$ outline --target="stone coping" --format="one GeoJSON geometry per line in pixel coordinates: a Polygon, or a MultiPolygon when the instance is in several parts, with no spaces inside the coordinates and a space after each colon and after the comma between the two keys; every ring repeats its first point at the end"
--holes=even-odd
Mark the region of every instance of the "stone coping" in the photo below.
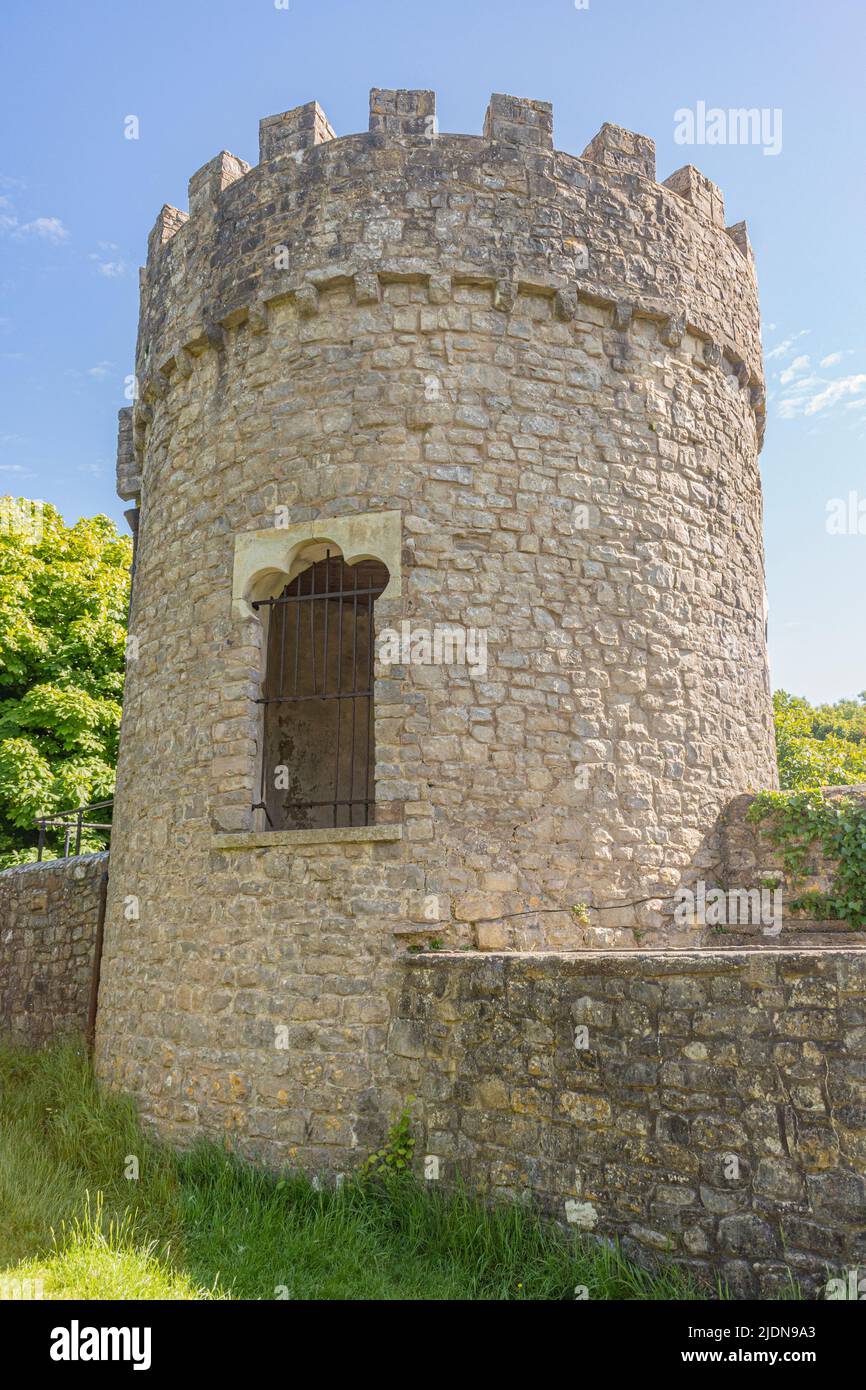
{"type": "Polygon", "coordinates": [[[108,860],[109,850],[101,850],[84,854],[63,856],[32,861],[10,866],[0,871],[0,881],[7,875],[16,875],[35,871],[66,869],[89,864],[102,859],[108,860]]]}
{"type": "Polygon", "coordinates": [[[214,834],[211,841],[211,848],[222,850],[272,848],[289,848],[300,845],[319,845],[376,842],[394,842],[402,839],[403,831],[401,824],[274,831],[258,831],[214,834]]]}
{"type": "Polygon", "coordinates": [[[428,965],[433,961],[446,958],[450,961],[470,962],[489,961],[492,965],[513,962],[541,965],[557,962],[569,965],[602,965],[606,962],[614,966],[625,962],[693,966],[698,963],[712,969],[734,966],[741,963],[782,956],[791,960],[818,961],[842,956],[866,959],[866,940],[854,944],[810,947],[778,945],[768,946],[741,946],[725,949],[706,947],[635,948],[619,949],[583,947],[572,950],[545,950],[531,951],[509,950],[424,950],[400,957],[401,964],[428,965]]]}

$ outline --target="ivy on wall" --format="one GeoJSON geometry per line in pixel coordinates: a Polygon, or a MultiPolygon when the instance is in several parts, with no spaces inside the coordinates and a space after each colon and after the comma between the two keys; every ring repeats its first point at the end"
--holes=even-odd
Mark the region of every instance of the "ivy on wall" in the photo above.
{"type": "Polygon", "coordinates": [[[770,841],[781,851],[785,871],[795,885],[804,878],[809,848],[814,843],[820,844],[825,858],[836,864],[830,891],[808,890],[800,893],[789,902],[791,911],[805,913],[817,920],[837,920],[846,922],[853,928],[866,929],[866,801],[852,797],[828,797],[820,789],[793,793],[764,792],[757,795],[747,814],[748,821],[757,824],[767,821],[770,841]]]}

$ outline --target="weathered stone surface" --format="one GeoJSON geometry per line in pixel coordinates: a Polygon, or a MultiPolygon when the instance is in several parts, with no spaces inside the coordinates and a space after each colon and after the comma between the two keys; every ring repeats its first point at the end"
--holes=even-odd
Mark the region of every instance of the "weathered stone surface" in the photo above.
{"type": "Polygon", "coordinates": [[[655,180],[655,142],[649,138],[610,123],[605,123],[584,151],[583,159],[623,173],[638,174],[648,179],[655,180]]]}
{"type": "Polygon", "coordinates": [[[62,1036],[81,1036],[86,1024],[102,876],[108,861],[108,854],[96,854],[16,867],[0,873],[0,1037],[30,1046],[39,1046],[62,1036]]]}
{"type": "Polygon", "coordinates": [[[430,137],[436,135],[436,100],[434,91],[424,90],[374,89],[370,93],[370,108],[369,129],[394,136],[407,135],[418,135],[430,137]]]}
{"type": "MultiPolygon", "coordinates": [[[[556,957],[566,973],[498,953],[638,944],[646,931],[675,940],[661,907],[682,880],[720,863],[718,817],[733,796],[776,782],[763,618],[765,606],[754,386],[736,390],[735,363],[763,381],[754,271],[710,208],[654,181],[652,141],[606,126],[581,159],[553,150],[549,105],[494,95],[482,138],[437,134],[428,93],[376,92],[370,133],[328,139],[315,111],[263,124],[263,163],[248,172],[224,155],[193,177],[190,220],[163,219],[144,277],[136,372],[142,382],[165,369],[168,388],[135,409],[134,428],[145,475],[131,628],[139,656],[129,664],[120,754],[98,1046],[100,1075],[135,1091],[149,1120],[169,1136],[229,1133],[244,1150],[331,1167],[345,1165],[379,1141],[387,1115],[423,1082],[430,1126],[513,1192],[522,1184],[575,1201],[579,1222],[616,1225],[624,1191],[650,1155],[657,1180],[629,1237],[649,1251],[690,1214],[697,1249],[741,1203],[694,1154],[747,1138],[760,1159],[775,1110],[743,1119],[744,1102],[764,1100],[767,1046],[802,1049],[835,1025],[832,1002],[786,1006],[786,981],[773,978],[758,1002],[733,969],[699,966],[614,979],[591,963],[577,988],[573,955],[556,957]],[[244,842],[260,792],[262,618],[231,585],[237,537],[279,527],[318,527],[386,512],[399,514],[400,595],[376,602],[377,623],[454,623],[488,635],[488,667],[375,665],[375,819],[405,832],[391,841],[244,842]],[[489,1126],[468,1100],[459,1126],[449,1109],[460,1057],[439,1071],[465,1021],[501,1116],[489,1126]],[[487,947],[481,972],[488,1033],[483,1034],[468,957],[437,958],[428,1001],[395,957],[407,940],[420,945],[487,947]],[[582,1059],[571,1007],[584,999],[588,1024],[595,1052],[582,1059]],[[588,1163],[593,1185],[575,1190],[577,1163],[588,1163]],[[134,924],[123,916],[129,894],[141,905],[134,924]]],[[[781,1105],[810,1105],[809,1162],[837,1163],[808,1078],[781,1105]]]]}
{"type": "Polygon", "coordinates": [[[157,217],[148,239],[148,256],[158,253],[160,249],[188,219],[189,214],[170,205],[163,205],[157,217]]]}
{"type": "MultiPolygon", "coordinates": [[[[807,911],[793,911],[790,904],[807,891],[828,892],[834,882],[838,865],[826,856],[819,841],[806,846],[800,869],[796,876],[786,867],[782,848],[774,844],[771,836],[772,818],[756,823],[748,818],[755,796],[745,794],[732,799],[718,820],[718,863],[714,870],[707,869],[706,876],[724,884],[729,892],[754,893],[763,885],[773,885],[779,888],[779,931],[765,932],[760,921],[742,922],[729,926],[723,937],[733,943],[748,941],[757,946],[769,946],[778,940],[798,944],[848,944],[852,938],[849,922],[816,918],[807,911]]],[[[849,787],[823,788],[821,793],[831,802],[844,798],[866,805],[866,785],[849,787]]],[[[811,986],[811,995],[807,997],[804,986],[802,1002],[821,1003],[821,997],[815,986],[811,986]]],[[[705,933],[694,943],[710,944],[709,934],[705,933]]]]}
{"type": "Polygon", "coordinates": [[[250,166],[243,160],[227,151],[223,151],[190,177],[188,190],[190,218],[216,216],[220,196],[225,189],[249,172],[250,166]]]}
{"type": "Polygon", "coordinates": [[[123,500],[132,500],[138,497],[141,491],[140,469],[134,445],[133,408],[129,406],[118,411],[118,426],[116,468],[116,489],[119,497],[123,500]]]}
{"type": "MultiPolygon", "coordinates": [[[[749,952],[632,952],[534,956],[428,955],[407,961],[395,1028],[412,1022],[412,1048],[391,1061],[391,1088],[419,1096],[419,1149],[440,1155],[442,1180],[464,1179],[519,1198],[531,1192],[556,1219],[619,1238],[634,1257],[671,1257],[711,1283],[720,1275],[737,1297],[777,1298],[785,1284],[786,1263],[807,1293],[818,1291],[831,1271],[858,1264],[866,1196],[863,1152],[857,1141],[866,1123],[866,1073],[858,1059],[840,1048],[848,983],[866,949],[775,951],[763,958],[759,986],[749,952]],[[832,1024],[820,1042],[811,1032],[788,1043],[803,995],[818,992],[827,1004],[832,1024]],[[708,983],[725,983],[729,1006],[714,1010],[720,1025],[707,1034],[701,1001],[708,983]],[[741,1022],[748,1011],[762,1016],[760,1049],[753,1053],[741,1022]],[[813,1099],[797,1085],[805,1064],[823,1079],[813,1099]],[[855,1131],[847,1132],[842,1117],[852,1097],[860,1099],[855,1131]]],[[[858,1004],[866,1007],[862,974],[858,1004]]]]}
{"type": "MultiPolygon", "coordinates": [[[[158,1020],[161,1030],[137,1056],[135,1089],[145,1115],[171,1136],[225,1132],[240,1150],[278,1164],[290,1158],[344,1172],[380,1140],[391,1113],[413,1093],[418,1155],[436,1155],[444,1183],[460,1177],[512,1199],[533,1195],[553,1217],[605,1236],[617,1235],[635,1258],[674,1258],[702,1278],[727,1280],[735,1296],[779,1297],[787,1264],[808,1293],[818,1291],[829,1271],[844,1269],[862,1259],[862,1220],[866,1195],[866,1069],[860,1052],[840,1046],[852,1010],[866,1018],[866,949],[776,950],[758,958],[746,951],[614,952],[528,955],[429,953],[389,966],[325,919],[327,896],[317,893],[318,912],[291,932],[249,933],[240,882],[204,955],[185,944],[186,969],[168,988],[154,972],[139,993],[123,990],[123,975],[135,977],[138,937],[158,905],[147,898],[140,919],[126,921],[123,960],[116,958],[100,999],[100,1014],[129,999],[124,1047],[158,1020]],[[805,1006],[819,1002],[829,1024],[819,1032],[796,1023],[805,1006]],[[707,1030],[706,991],[724,998],[707,1030]],[[179,1105],[164,1098],[177,1084],[184,1087],[179,1105]]],[[[0,1032],[34,1046],[84,1029],[104,854],[12,869],[0,875],[0,1032]]],[[[303,875],[333,886],[341,858],[310,845],[303,875]]],[[[390,879],[386,860],[373,867],[369,891],[390,879]]],[[[162,915],[164,939],[178,934],[162,915]]],[[[103,1055],[102,1074],[120,1075],[103,1055]]]]}
{"type": "Polygon", "coordinates": [[[551,103],[514,97],[503,94],[495,94],[491,97],[484,123],[484,139],[512,143],[528,150],[541,149],[553,150],[553,112],[551,103]]]}
{"type": "Polygon", "coordinates": [[[716,226],[721,228],[725,226],[723,194],[720,189],[696,168],[691,165],[686,165],[672,174],[664,181],[663,186],[672,190],[691,203],[698,213],[716,226]]]}
{"type": "Polygon", "coordinates": [[[296,156],[306,150],[335,138],[335,133],[322,109],[317,102],[311,102],[287,112],[262,119],[259,128],[259,158],[262,163],[287,156],[296,156]]]}

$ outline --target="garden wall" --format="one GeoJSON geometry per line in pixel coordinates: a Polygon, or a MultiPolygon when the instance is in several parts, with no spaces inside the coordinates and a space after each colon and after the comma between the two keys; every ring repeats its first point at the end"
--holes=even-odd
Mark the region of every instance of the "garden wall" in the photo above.
{"type": "Polygon", "coordinates": [[[39,1045],[61,1036],[85,1033],[102,875],[108,864],[107,852],[19,866],[0,873],[0,1038],[28,1045],[39,1045]]]}
{"type": "MultiPolygon", "coordinates": [[[[564,953],[432,952],[394,957],[372,977],[355,974],[344,990],[348,1010],[334,1012],[340,998],[323,995],[308,954],[293,973],[277,960],[268,996],[275,1018],[305,1001],[305,1022],[288,1028],[289,1050],[261,1041],[254,1066],[246,1065],[232,1011],[223,1011],[222,1028],[237,1053],[237,1069],[225,1077],[200,1053],[192,1064],[212,1081],[209,1104],[195,1104],[196,1089],[167,1044],[152,1066],[183,1085],[189,1102],[185,1136],[230,1134],[239,1152],[264,1162],[350,1172],[384,1133],[389,1118],[412,1097],[419,1173],[446,1185],[458,1177],[501,1197],[537,1200],[551,1215],[594,1237],[620,1237],[632,1258],[675,1258],[712,1283],[720,1276],[738,1297],[783,1295],[791,1274],[812,1294],[832,1272],[866,1265],[866,947],[812,948],[765,943],[761,947],[564,953]],[[316,1120],[319,1091],[331,1109],[316,1120]]],[[[34,1046],[85,1028],[103,854],[17,868],[0,874],[0,1034],[34,1046]]],[[[144,1118],[176,1143],[186,1139],[167,1123],[156,1071],[137,1092],[144,1118]]],[[[247,1019],[257,976],[234,996],[239,1019],[247,1019]]]]}
{"type": "Polygon", "coordinates": [[[827,1267],[853,1267],[866,1262],[866,955],[864,949],[764,950],[597,952],[574,955],[427,954],[406,962],[399,1015],[389,1031],[392,1073],[404,1096],[415,1095],[426,1169],[447,1182],[459,1173],[499,1194],[521,1199],[534,1195],[557,1217],[593,1234],[620,1236],[632,1257],[671,1256],[713,1281],[721,1274],[737,1297],[779,1297],[788,1285],[788,1269],[812,1292],[824,1281],[827,1267]]]}

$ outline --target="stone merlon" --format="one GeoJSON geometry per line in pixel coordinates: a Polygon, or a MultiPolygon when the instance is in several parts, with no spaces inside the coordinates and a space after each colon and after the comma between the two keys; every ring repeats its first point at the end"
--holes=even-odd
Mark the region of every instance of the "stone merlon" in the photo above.
{"type": "Polygon", "coordinates": [[[433,136],[436,132],[436,97],[432,90],[398,90],[373,88],[370,92],[369,130],[394,135],[412,135],[433,136]]]}
{"type": "Polygon", "coordinates": [[[295,156],[300,152],[335,138],[335,133],[326,115],[317,102],[313,101],[286,112],[262,119],[259,128],[259,158],[261,163],[286,156],[295,156]]]}
{"type": "Polygon", "coordinates": [[[116,487],[118,495],[122,500],[134,500],[141,492],[141,482],[139,466],[134,445],[133,408],[129,406],[118,411],[118,425],[116,471],[116,487]]]}
{"type": "Polygon", "coordinates": [[[696,211],[717,227],[724,228],[725,223],[723,194],[720,189],[693,165],[686,165],[674,172],[664,181],[663,186],[670,189],[692,204],[696,211]]]}
{"type": "Polygon", "coordinates": [[[590,162],[618,172],[636,174],[655,181],[655,143],[651,138],[632,132],[613,124],[605,123],[584,151],[582,158],[590,162]]]}
{"type": "Polygon", "coordinates": [[[484,127],[484,138],[520,145],[528,149],[553,150],[553,109],[551,103],[518,98],[503,94],[493,94],[486,112],[484,127]]]}
{"type": "Polygon", "coordinates": [[[213,211],[216,207],[219,194],[228,186],[249,172],[251,166],[238,157],[223,151],[190,177],[188,191],[190,216],[193,217],[204,212],[213,211]]]}

